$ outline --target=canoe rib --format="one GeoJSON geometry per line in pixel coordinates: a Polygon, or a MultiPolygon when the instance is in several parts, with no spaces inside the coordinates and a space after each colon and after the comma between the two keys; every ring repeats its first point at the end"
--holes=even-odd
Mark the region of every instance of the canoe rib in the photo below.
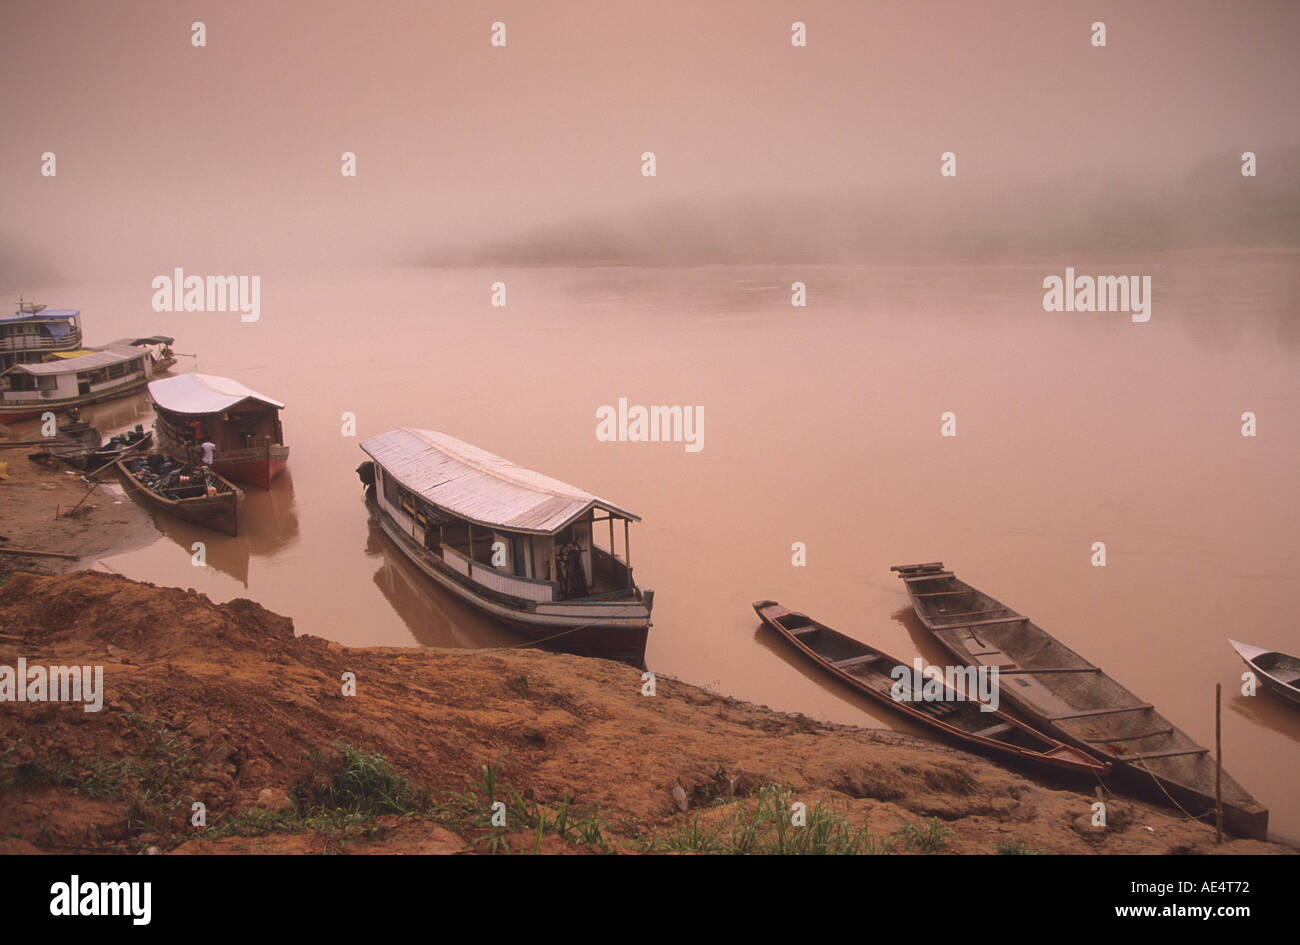
{"type": "Polygon", "coordinates": [[[873,647],[838,632],[802,614],[792,612],[773,601],[759,601],[753,605],[764,624],[829,673],[875,701],[889,706],[969,747],[1074,773],[1107,774],[1110,765],[1095,758],[1086,748],[1070,746],[1035,729],[1000,710],[985,712],[976,701],[956,698],[957,694],[944,683],[945,702],[898,701],[890,694],[895,681],[889,669],[903,664],[873,647]]]}
{"type": "MultiPolygon", "coordinates": [[[[998,665],[1001,672],[1015,673],[1016,684],[1002,687],[1000,696],[1039,728],[1069,744],[1088,748],[1145,789],[1153,779],[1165,795],[1194,816],[1206,817],[1214,811],[1216,765],[1209,752],[1126,688],[1022,615],[960,580],[939,561],[919,565],[894,566],[904,583],[916,614],[933,636],[953,657],[971,666],[998,665]],[[996,624],[950,623],[946,618],[977,608],[1002,608],[1009,616],[996,624]]],[[[1222,775],[1225,826],[1236,834],[1258,839],[1267,838],[1268,811],[1225,771],[1222,775]]]]}

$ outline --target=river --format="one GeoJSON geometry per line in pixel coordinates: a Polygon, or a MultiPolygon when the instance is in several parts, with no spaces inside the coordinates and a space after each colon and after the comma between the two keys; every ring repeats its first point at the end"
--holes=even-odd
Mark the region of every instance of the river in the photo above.
{"type": "MultiPolygon", "coordinates": [[[[244,324],[236,313],[154,313],[148,272],[113,283],[22,287],[27,298],[81,310],[90,344],[134,334],[170,333],[184,357],[175,369],[227,375],[282,401],[291,465],[268,494],[250,488],[238,539],[160,520],[158,537],[97,565],[137,579],[198,589],[219,601],[246,596],[293,618],[297,629],[352,645],[511,646],[522,640],[418,577],[368,523],[354,469],[363,458],[357,440],[401,425],[441,430],[605,497],[643,516],[630,545],[638,582],[657,591],[647,662],[650,669],[772,707],[851,724],[897,726],[894,716],[825,682],[759,628],[750,601],[771,597],[899,657],[943,661],[913,618],[891,564],[941,559],[963,579],[1016,608],[1150,702],[1203,745],[1214,745],[1214,684],[1224,684],[1224,766],[1271,811],[1274,834],[1300,840],[1300,714],[1270,696],[1246,697],[1228,636],[1300,654],[1300,506],[1295,495],[1300,456],[1300,323],[1295,312],[1300,273],[1295,253],[1238,249],[976,266],[426,269],[262,273],[261,319],[244,324]],[[1139,324],[1123,313],[1044,311],[1042,280],[1070,265],[1082,273],[1151,275],[1151,321],[1139,324]],[[596,409],[619,403],[702,407],[703,445],[598,441],[596,409]],[[807,306],[791,306],[793,282],[806,284],[807,306]],[[506,283],[506,306],[490,304],[494,282],[506,283]],[[1256,415],[1257,436],[1242,436],[1244,412],[1256,415]],[[941,415],[951,412],[956,436],[941,436],[941,415]],[[1094,542],[1105,542],[1106,566],[1094,566],[1094,542]],[[194,564],[195,541],[204,541],[206,565],[194,564]],[[346,414],[355,415],[357,436],[346,435],[346,414]]],[[[151,420],[144,395],[88,409],[87,416],[109,429],[151,420]]]]}

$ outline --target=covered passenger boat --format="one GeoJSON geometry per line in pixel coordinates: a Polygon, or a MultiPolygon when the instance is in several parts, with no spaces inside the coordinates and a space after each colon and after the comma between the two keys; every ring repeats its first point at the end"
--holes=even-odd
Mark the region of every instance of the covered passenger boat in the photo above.
{"type": "Polygon", "coordinates": [[[290,450],[285,444],[279,412],[285,405],[229,378],[195,373],[188,373],[150,383],[149,390],[156,416],[155,431],[158,448],[177,458],[196,463],[201,459],[203,442],[212,442],[215,448],[211,467],[222,477],[268,489],[272,481],[286,466],[290,450]]]}
{"type": "Polygon", "coordinates": [[[441,432],[401,428],[365,440],[359,445],[372,459],[358,467],[371,513],[387,535],[423,573],[454,594],[550,649],[643,664],[654,593],[635,584],[629,555],[629,526],[640,517],[602,498],[523,467],[441,432]],[[616,546],[621,531],[621,556],[616,546]]]}
{"type": "Polygon", "coordinates": [[[26,302],[20,299],[14,314],[0,318],[0,371],[20,363],[41,363],[51,352],[79,350],[82,345],[82,334],[79,311],[74,309],[49,309],[43,304],[26,302]]]}
{"type": "Polygon", "coordinates": [[[115,398],[141,390],[161,371],[171,366],[176,360],[170,348],[171,339],[159,337],[152,339],[126,339],[98,348],[46,352],[44,361],[15,363],[0,372],[0,422],[12,422],[115,398]]]}

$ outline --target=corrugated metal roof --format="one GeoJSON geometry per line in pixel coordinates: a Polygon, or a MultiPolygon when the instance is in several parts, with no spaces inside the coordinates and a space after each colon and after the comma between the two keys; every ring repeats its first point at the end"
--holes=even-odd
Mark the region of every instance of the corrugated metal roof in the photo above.
{"type": "Polygon", "coordinates": [[[195,373],[190,373],[151,382],[148,386],[150,395],[156,404],[169,411],[186,414],[210,414],[222,412],[239,403],[251,399],[278,409],[284,408],[284,404],[259,393],[234,380],[222,377],[195,373]]]}
{"type": "Polygon", "coordinates": [[[53,361],[33,364],[15,364],[9,370],[13,371],[18,370],[35,375],[63,374],[86,371],[143,357],[145,353],[138,349],[126,347],[110,347],[77,357],[60,357],[53,361]]]}
{"type": "Polygon", "coordinates": [[[359,446],[405,487],[444,510],[476,524],[535,534],[555,534],[590,509],[599,508],[638,522],[640,517],[588,492],[517,465],[491,453],[440,432],[407,428],[401,428],[362,441],[359,446]]]}
{"type": "Polygon", "coordinates": [[[50,320],[62,320],[79,316],[79,310],[69,309],[44,309],[35,314],[27,313],[16,313],[12,315],[0,317],[0,322],[7,322],[32,321],[36,322],[50,320]]]}

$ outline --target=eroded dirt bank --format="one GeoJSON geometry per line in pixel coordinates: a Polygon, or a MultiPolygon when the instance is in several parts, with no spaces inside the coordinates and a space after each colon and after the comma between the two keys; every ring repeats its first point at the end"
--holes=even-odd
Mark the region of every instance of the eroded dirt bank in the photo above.
{"type": "Polygon", "coordinates": [[[104,667],[103,710],[89,713],[76,703],[0,702],[0,851],[211,852],[453,852],[502,848],[567,852],[736,848],[737,826],[773,799],[802,801],[827,823],[868,824],[866,849],[921,852],[1294,852],[1277,845],[1238,840],[1216,848],[1213,829],[1169,811],[1126,799],[1108,799],[1108,828],[1092,828],[1090,787],[1063,787],[936,743],[892,733],[833,725],[741,703],[661,676],[654,697],[643,696],[640,672],[620,664],[531,651],[442,651],[350,648],[294,632],[292,622],[244,599],[217,606],[202,595],[79,570],[55,577],[15,573],[0,590],[0,665],[98,664],[104,667]],[[507,826],[492,828],[487,793],[507,805],[507,826]],[[499,760],[495,783],[466,787],[499,760]],[[192,826],[194,803],[202,803],[207,826],[192,826]],[[789,786],[789,797],[762,791],[767,783],[789,786]],[[343,695],[346,673],[355,673],[355,695],[343,695]]]}

